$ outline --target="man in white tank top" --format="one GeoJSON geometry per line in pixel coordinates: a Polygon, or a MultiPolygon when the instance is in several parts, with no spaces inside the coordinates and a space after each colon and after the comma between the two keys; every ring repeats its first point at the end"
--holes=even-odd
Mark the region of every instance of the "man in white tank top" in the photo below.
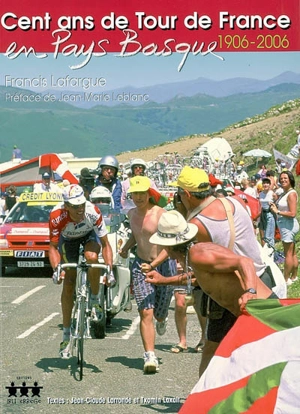
{"type": "MultiPolygon", "coordinates": [[[[197,168],[193,168],[186,166],[181,172],[176,182],[170,185],[178,187],[178,193],[181,203],[177,205],[178,209],[186,218],[188,222],[195,224],[198,228],[198,232],[196,236],[198,242],[212,242],[231,249],[234,253],[251,258],[253,260],[257,276],[270,288],[274,287],[271,271],[262,260],[258,243],[255,236],[251,219],[242,201],[238,196],[228,197],[229,214],[225,208],[221,201],[211,196],[209,179],[205,171],[197,168]],[[231,210],[233,222],[232,229],[228,218],[231,210]],[[233,231],[234,233],[234,239],[231,247],[229,246],[233,231]]],[[[216,319],[209,319],[207,330],[207,338],[205,342],[200,368],[200,376],[204,371],[218,346],[220,342],[235,322],[235,317],[229,312],[216,304],[216,315],[216,319]],[[218,312],[223,316],[217,315],[218,312]]]]}

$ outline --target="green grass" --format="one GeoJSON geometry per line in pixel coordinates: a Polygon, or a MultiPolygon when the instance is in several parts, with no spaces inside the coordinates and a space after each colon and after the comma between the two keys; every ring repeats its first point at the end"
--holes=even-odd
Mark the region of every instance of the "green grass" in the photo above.
{"type": "Polygon", "coordinates": [[[292,285],[288,287],[288,291],[287,294],[288,298],[300,298],[300,287],[299,270],[298,273],[298,280],[292,284],[292,285]]]}

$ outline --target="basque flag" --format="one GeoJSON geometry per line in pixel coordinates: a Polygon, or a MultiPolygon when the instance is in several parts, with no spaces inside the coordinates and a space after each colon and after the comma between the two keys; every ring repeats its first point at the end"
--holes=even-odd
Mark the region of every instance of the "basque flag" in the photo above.
{"type": "Polygon", "coordinates": [[[222,341],[208,367],[194,388],[179,412],[181,414],[239,414],[243,413],[268,414],[300,414],[300,299],[268,299],[248,301],[246,314],[241,315],[233,327],[222,341]]]}

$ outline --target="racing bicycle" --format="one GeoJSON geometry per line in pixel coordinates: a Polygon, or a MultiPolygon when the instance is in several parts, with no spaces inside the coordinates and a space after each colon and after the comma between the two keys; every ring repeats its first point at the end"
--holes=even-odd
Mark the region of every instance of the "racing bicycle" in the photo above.
{"type": "MultiPolygon", "coordinates": [[[[77,268],[76,287],[74,298],[74,303],[72,312],[71,323],[70,348],[70,352],[72,356],[77,356],[77,362],[79,366],[79,372],[80,380],[82,380],[83,374],[83,370],[84,340],[90,338],[91,338],[91,315],[90,292],[90,284],[88,278],[88,268],[95,268],[104,269],[105,273],[109,275],[110,267],[104,264],[91,264],[87,263],[84,253],[84,249],[81,244],[79,251],[79,258],[78,263],[64,263],[59,265],[60,269],[58,275],[60,271],[66,268],[77,268]]],[[[100,307],[103,306],[100,299],[99,303],[100,307]]],[[[95,337],[96,336],[97,329],[95,327],[95,337]]],[[[98,322],[102,325],[101,320],[98,322]]]]}

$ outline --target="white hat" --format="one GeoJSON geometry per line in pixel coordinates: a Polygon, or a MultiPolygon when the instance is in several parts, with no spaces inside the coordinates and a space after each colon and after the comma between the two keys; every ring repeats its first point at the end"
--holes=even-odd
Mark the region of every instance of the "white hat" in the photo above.
{"type": "Polygon", "coordinates": [[[225,186],[225,190],[228,194],[228,192],[234,194],[235,194],[235,192],[232,186],[227,186],[226,188],[225,186]]]}
{"type": "Polygon", "coordinates": [[[149,239],[150,243],[165,246],[173,246],[177,245],[182,244],[194,238],[198,231],[198,227],[194,224],[190,223],[187,223],[183,216],[179,212],[175,210],[164,212],[161,216],[158,223],[158,229],[156,233],[152,235],[149,239]]]}
{"type": "Polygon", "coordinates": [[[86,201],[82,187],[78,185],[74,184],[64,187],[63,196],[64,201],[70,204],[75,205],[80,205],[85,203],[86,201]]]}
{"type": "Polygon", "coordinates": [[[99,203],[110,204],[114,209],[114,201],[111,193],[106,187],[102,186],[97,186],[91,191],[90,196],[90,201],[95,204],[99,203]]]}

